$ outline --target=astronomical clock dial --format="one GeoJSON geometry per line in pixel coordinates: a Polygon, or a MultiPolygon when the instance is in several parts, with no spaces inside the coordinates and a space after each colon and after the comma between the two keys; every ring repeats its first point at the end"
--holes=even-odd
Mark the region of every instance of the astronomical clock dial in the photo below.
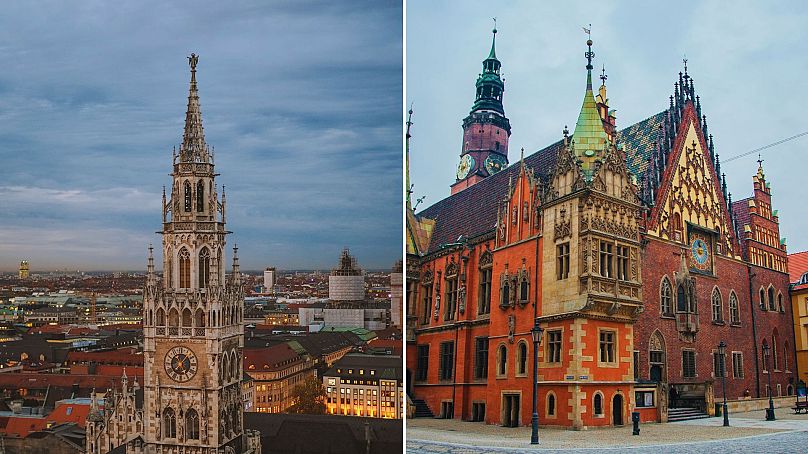
{"type": "Polygon", "coordinates": [[[496,154],[490,154],[486,159],[484,163],[486,169],[490,175],[492,175],[504,169],[507,165],[506,159],[500,155],[496,154]]]}
{"type": "Polygon", "coordinates": [[[460,163],[458,167],[456,176],[458,180],[464,179],[469,173],[474,166],[475,162],[474,158],[470,155],[466,154],[461,159],[460,163]]]}
{"type": "Polygon", "coordinates": [[[164,365],[166,372],[171,379],[177,382],[184,382],[188,381],[195,376],[198,366],[196,357],[193,351],[186,347],[178,346],[171,349],[165,356],[164,365]]]}
{"type": "Polygon", "coordinates": [[[710,253],[711,253],[710,247],[707,241],[699,235],[693,235],[691,238],[690,250],[693,267],[700,271],[711,271],[710,253]]]}

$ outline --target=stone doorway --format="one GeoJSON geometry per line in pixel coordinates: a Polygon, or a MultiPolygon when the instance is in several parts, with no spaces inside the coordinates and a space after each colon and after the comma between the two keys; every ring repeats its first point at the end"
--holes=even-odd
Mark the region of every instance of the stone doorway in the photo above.
{"type": "Polygon", "coordinates": [[[502,427],[519,427],[520,403],[520,394],[504,394],[502,404],[502,427]]]}

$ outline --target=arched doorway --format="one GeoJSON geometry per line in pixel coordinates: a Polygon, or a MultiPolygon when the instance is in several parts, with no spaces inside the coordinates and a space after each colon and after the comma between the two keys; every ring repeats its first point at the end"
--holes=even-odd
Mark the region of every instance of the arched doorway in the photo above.
{"type": "Polygon", "coordinates": [[[612,413],[613,425],[620,426],[624,424],[623,419],[623,396],[620,394],[615,394],[613,398],[612,407],[612,413]]]}

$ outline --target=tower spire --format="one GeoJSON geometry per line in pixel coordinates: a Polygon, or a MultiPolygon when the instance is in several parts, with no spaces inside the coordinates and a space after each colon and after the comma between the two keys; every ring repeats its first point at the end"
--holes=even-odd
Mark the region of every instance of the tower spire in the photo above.
{"type": "Polygon", "coordinates": [[[150,242],[148,249],[149,250],[147,270],[147,277],[149,282],[154,282],[154,266],[153,247],[150,242]]]}
{"type": "Polygon", "coordinates": [[[412,103],[411,105],[408,114],[406,125],[405,145],[406,155],[405,157],[406,161],[406,206],[408,210],[411,209],[411,203],[412,187],[410,182],[409,163],[410,140],[411,136],[410,130],[412,125],[412,113],[413,115],[412,103]]]}
{"type": "Polygon", "coordinates": [[[180,161],[189,162],[209,162],[209,151],[205,142],[196,77],[196,69],[199,58],[194,52],[188,58],[191,74],[190,86],[189,90],[187,110],[182,144],[180,150],[180,161]]]}
{"type": "Polygon", "coordinates": [[[492,31],[493,36],[492,39],[492,44],[488,59],[496,59],[496,54],[495,50],[496,38],[497,31],[496,24],[496,18],[494,17],[493,19],[494,23],[494,27],[492,31]]]}
{"type": "MultiPolygon", "coordinates": [[[[582,160],[582,170],[587,179],[591,178],[594,171],[594,162],[601,153],[607,146],[609,139],[593,93],[592,84],[592,59],[594,55],[592,48],[593,41],[589,38],[586,42],[588,49],[585,53],[587,60],[587,79],[585,95],[573,135],[574,149],[575,155],[582,160]]],[[[591,30],[584,28],[589,36],[591,30]]]]}

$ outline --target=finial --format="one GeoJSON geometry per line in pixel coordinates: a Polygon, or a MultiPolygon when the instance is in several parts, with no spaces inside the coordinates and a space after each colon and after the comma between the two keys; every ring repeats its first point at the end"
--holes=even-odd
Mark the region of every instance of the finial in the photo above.
{"type": "Polygon", "coordinates": [[[521,147],[520,160],[520,161],[524,161],[524,147],[521,147]]]}
{"type": "Polygon", "coordinates": [[[406,133],[406,137],[407,139],[411,138],[410,129],[413,123],[412,124],[413,106],[411,102],[410,108],[408,111],[408,116],[406,124],[407,128],[406,133]]]}
{"type": "Polygon", "coordinates": [[[197,67],[199,56],[194,53],[193,53],[188,57],[188,61],[191,68],[191,71],[194,72],[196,71],[196,65],[197,67]]]}
{"type": "Polygon", "coordinates": [[[563,131],[562,131],[565,138],[568,137],[569,133],[568,127],[569,126],[565,125],[563,131]]]}
{"type": "Polygon", "coordinates": [[[605,68],[605,63],[602,68],[602,73],[599,77],[602,81],[602,86],[604,86],[608,76],[606,75],[605,68]]]}
{"type": "Polygon", "coordinates": [[[589,50],[585,53],[588,63],[586,67],[590,72],[593,68],[592,63],[592,59],[595,55],[591,48],[593,42],[591,39],[591,24],[589,24],[589,28],[583,27],[584,32],[588,35],[587,45],[589,50]]]}
{"type": "Polygon", "coordinates": [[[497,19],[496,17],[493,17],[494,27],[492,31],[493,34],[496,35],[497,31],[496,25],[497,19]]]}
{"type": "Polygon", "coordinates": [[[685,77],[687,77],[687,64],[688,60],[685,53],[685,56],[684,54],[683,58],[684,69],[685,77]]]}
{"type": "Polygon", "coordinates": [[[759,165],[759,169],[763,168],[762,167],[762,162],[764,162],[765,161],[761,158],[761,154],[759,152],[758,155],[758,159],[757,161],[759,165]]]}

